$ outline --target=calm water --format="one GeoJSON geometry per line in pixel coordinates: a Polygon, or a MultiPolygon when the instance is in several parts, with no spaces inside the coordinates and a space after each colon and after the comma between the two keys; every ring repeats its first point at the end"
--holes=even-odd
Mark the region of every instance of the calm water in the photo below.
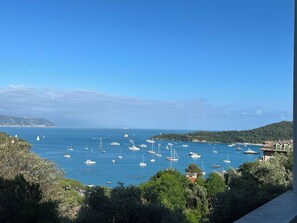
{"type": "MultiPolygon", "coordinates": [[[[26,140],[31,143],[33,152],[56,163],[64,171],[67,178],[74,179],[88,185],[100,185],[112,187],[116,186],[116,182],[122,182],[126,185],[133,184],[138,184],[147,180],[161,169],[174,168],[183,173],[185,169],[190,163],[194,163],[205,170],[207,175],[215,170],[219,171],[228,169],[230,166],[237,167],[243,163],[249,161],[253,161],[257,159],[259,155],[247,155],[242,152],[234,149],[237,147],[230,147],[226,144],[192,143],[188,143],[169,141],[156,141],[155,146],[156,152],[158,143],[161,144],[161,151],[162,157],[157,157],[146,152],[151,148],[151,144],[146,141],[150,137],[162,133],[184,133],[190,131],[166,130],[144,130],[122,129],[79,129],[57,128],[0,128],[1,131],[13,136],[17,134],[18,137],[26,140]],[[170,155],[170,150],[165,148],[169,142],[172,143],[178,154],[179,158],[178,162],[171,162],[165,159],[170,155]],[[148,148],[141,148],[140,151],[131,151],[127,148],[133,144],[129,142],[132,139],[137,147],[141,144],[146,144],[148,148]],[[201,154],[201,158],[194,159],[189,156],[189,152],[195,152],[201,154]],[[87,165],[84,163],[88,158],[97,162],[93,165],[87,165]],[[143,156],[147,164],[147,167],[140,167],[139,163],[143,160],[143,156]],[[217,163],[222,168],[215,169],[210,166],[217,163]],[[119,142],[120,146],[112,146],[110,142],[119,142]],[[231,162],[228,164],[222,161],[228,157],[231,162]],[[99,148],[100,138],[102,139],[103,148],[99,148]],[[71,158],[64,158],[65,153],[70,154],[71,158]],[[121,159],[117,158],[120,154],[124,157],[121,159]],[[154,163],[150,162],[152,158],[156,159],[154,163]],[[36,140],[37,136],[40,136],[40,141],[36,140]],[[214,148],[219,153],[213,153],[214,148]],[[189,147],[182,147],[185,143],[189,147]],[[128,133],[128,137],[123,136],[128,133]],[[72,152],[68,149],[72,147],[72,152]],[[111,162],[115,159],[115,163],[111,162]]],[[[239,146],[244,150],[250,148],[254,150],[258,150],[259,146],[239,146]]]]}

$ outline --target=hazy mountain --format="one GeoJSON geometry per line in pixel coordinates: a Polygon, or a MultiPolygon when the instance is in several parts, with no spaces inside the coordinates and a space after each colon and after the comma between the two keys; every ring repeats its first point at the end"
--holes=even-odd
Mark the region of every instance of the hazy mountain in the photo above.
{"type": "Polygon", "coordinates": [[[0,115],[0,126],[4,127],[53,127],[54,125],[54,124],[47,120],[43,118],[22,117],[15,117],[3,115],[0,115]]]}

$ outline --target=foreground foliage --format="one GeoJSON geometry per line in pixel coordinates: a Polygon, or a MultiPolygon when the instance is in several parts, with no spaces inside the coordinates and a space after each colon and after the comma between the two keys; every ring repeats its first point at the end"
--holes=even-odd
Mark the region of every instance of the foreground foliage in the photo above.
{"type": "Polygon", "coordinates": [[[30,145],[25,141],[0,133],[0,222],[43,222],[47,223],[62,222],[88,223],[97,222],[152,222],[169,223],[232,222],[287,190],[292,188],[292,172],[293,160],[292,156],[277,155],[266,162],[255,162],[242,164],[237,170],[231,168],[225,176],[216,172],[212,173],[205,179],[200,168],[196,164],[191,164],[184,170],[188,173],[197,174],[196,183],[191,183],[184,175],[173,169],[159,171],[146,182],[138,186],[125,186],[119,182],[117,187],[110,189],[102,187],[86,187],[79,182],[73,180],[65,179],[62,172],[52,163],[39,157],[30,151],[30,145]]]}

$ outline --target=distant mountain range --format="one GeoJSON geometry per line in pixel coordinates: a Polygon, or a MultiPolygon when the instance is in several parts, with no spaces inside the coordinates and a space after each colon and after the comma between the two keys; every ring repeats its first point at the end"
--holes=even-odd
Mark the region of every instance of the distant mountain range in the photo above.
{"type": "Polygon", "coordinates": [[[240,131],[199,131],[191,133],[181,134],[165,134],[154,136],[153,139],[168,140],[186,141],[199,142],[210,142],[233,143],[242,143],[246,142],[251,143],[264,143],[265,141],[269,141],[288,140],[293,139],[293,121],[282,121],[282,122],[270,124],[262,127],[250,130],[240,131]]]}
{"type": "Polygon", "coordinates": [[[47,120],[43,118],[39,118],[23,117],[15,117],[3,115],[0,115],[0,126],[3,127],[51,127],[55,126],[54,124],[47,120]]]}

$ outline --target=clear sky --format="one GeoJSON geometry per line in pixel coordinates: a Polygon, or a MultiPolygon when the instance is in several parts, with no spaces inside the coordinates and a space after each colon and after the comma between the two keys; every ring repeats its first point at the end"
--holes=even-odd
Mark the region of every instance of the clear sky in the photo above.
{"type": "Polygon", "coordinates": [[[16,116],[45,117],[59,126],[74,127],[106,127],[155,128],[205,130],[249,129],[284,120],[292,120],[293,82],[293,0],[117,0],[2,0],[0,7],[0,114],[16,116]]]}

